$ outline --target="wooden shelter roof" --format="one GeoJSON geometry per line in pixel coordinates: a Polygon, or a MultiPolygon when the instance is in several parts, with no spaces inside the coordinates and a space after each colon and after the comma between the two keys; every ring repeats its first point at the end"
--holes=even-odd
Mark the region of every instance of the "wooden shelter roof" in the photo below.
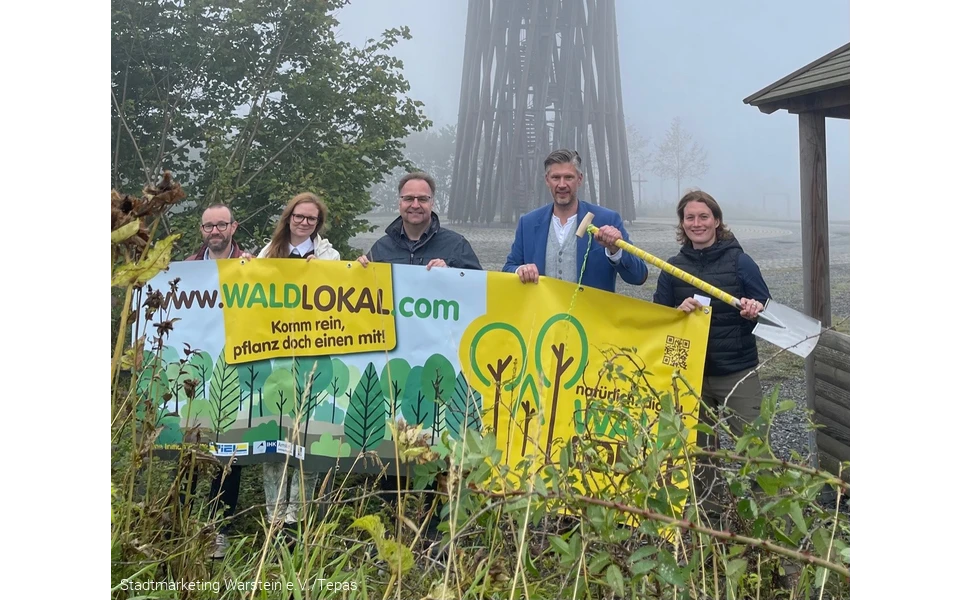
{"type": "Polygon", "coordinates": [[[761,112],[769,114],[784,108],[791,113],[815,111],[824,111],[827,117],[842,118],[849,119],[850,61],[850,42],[769,85],[744,99],[743,103],[758,107],[761,112]]]}

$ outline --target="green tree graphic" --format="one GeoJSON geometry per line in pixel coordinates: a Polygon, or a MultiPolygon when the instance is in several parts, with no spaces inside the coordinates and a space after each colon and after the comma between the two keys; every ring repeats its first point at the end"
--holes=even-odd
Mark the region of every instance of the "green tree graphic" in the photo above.
{"type": "MultiPolygon", "coordinates": [[[[252,418],[254,414],[254,400],[256,396],[259,409],[259,416],[263,418],[263,387],[272,370],[271,360],[267,359],[243,364],[237,367],[240,377],[241,392],[247,395],[248,420],[247,427],[252,427],[252,418]]],[[[242,412],[242,394],[240,410],[242,412]]]]}
{"type": "Polygon", "coordinates": [[[358,385],[350,394],[350,400],[344,423],[344,430],[352,447],[358,448],[361,453],[374,448],[384,439],[386,423],[386,406],[384,399],[383,392],[376,369],[371,361],[365,369],[358,385]]]}
{"type": "Polygon", "coordinates": [[[216,434],[215,442],[219,442],[219,436],[235,424],[237,417],[241,393],[239,373],[235,366],[227,364],[225,358],[225,351],[222,351],[213,370],[210,386],[210,395],[209,399],[211,423],[211,427],[216,434]]]}
{"type": "MultiPolygon", "coordinates": [[[[166,371],[166,375],[168,382],[168,389],[172,396],[173,409],[169,414],[179,416],[179,409],[180,401],[187,396],[183,395],[184,389],[184,382],[195,377],[193,368],[188,365],[186,360],[178,356],[171,362],[167,362],[166,371]]],[[[164,356],[169,356],[166,347],[163,352],[164,356]]]]}
{"type": "Polygon", "coordinates": [[[191,354],[188,364],[194,369],[194,378],[198,380],[198,384],[196,388],[195,398],[202,399],[207,398],[206,389],[206,384],[211,380],[213,365],[213,361],[210,355],[204,351],[200,351],[191,354]]]}
{"type": "Polygon", "coordinates": [[[495,364],[489,363],[484,365],[492,377],[492,382],[494,386],[493,423],[494,436],[498,436],[499,426],[499,408],[501,404],[503,391],[511,391],[522,381],[523,371],[522,365],[526,365],[527,355],[526,344],[516,328],[506,323],[496,322],[487,325],[480,329],[474,337],[470,346],[470,357],[471,367],[475,376],[482,385],[490,386],[491,382],[477,360],[477,350],[483,337],[497,331],[505,331],[514,336],[518,343],[519,350],[516,362],[513,354],[509,353],[509,347],[502,346],[503,356],[497,357],[495,364]],[[514,364],[513,377],[505,380],[505,376],[511,364],[514,364]]]}
{"type": "Polygon", "coordinates": [[[164,408],[168,410],[167,416],[180,416],[180,406],[181,394],[183,391],[183,382],[194,378],[193,372],[193,368],[188,365],[186,359],[180,358],[180,356],[172,346],[164,346],[163,351],[159,354],[163,357],[161,363],[166,366],[167,382],[167,388],[170,393],[170,400],[164,403],[164,408]],[[169,410],[168,405],[173,403],[173,411],[169,410]]]}
{"type": "Polygon", "coordinates": [[[563,341],[559,345],[550,344],[549,348],[556,362],[552,379],[544,376],[544,387],[553,387],[553,391],[545,453],[545,459],[547,463],[551,462],[551,453],[556,419],[558,399],[561,385],[566,389],[574,387],[581,376],[587,364],[588,343],[585,330],[578,320],[569,314],[557,314],[546,321],[539,333],[534,352],[536,372],[545,374],[543,355],[545,348],[545,340],[550,329],[555,326],[561,326],[565,323],[572,325],[577,334],[576,341],[573,346],[568,346],[563,341]],[[564,382],[564,375],[578,359],[577,367],[564,382]]]}
{"type": "Polygon", "coordinates": [[[319,421],[326,420],[333,424],[342,424],[346,412],[341,406],[345,407],[345,402],[350,381],[350,371],[346,364],[339,358],[332,358],[331,379],[325,390],[325,401],[318,404],[314,413],[314,418],[319,421]]]}
{"type": "Polygon", "coordinates": [[[278,429],[278,439],[284,439],[282,423],[283,415],[288,412],[295,401],[295,394],[296,382],[291,371],[284,368],[278,368],[275,367],[263,387],[264,401],[270,409],[272,413],[279,416],[278,429]]]}
{"type": "Polygon", "coordinates": [[[401,402],[403,386],[404,386],[411,369],[409,364],[404,358],[395,358],[387,361],[381,373],[380,379],[387,405],[387,412],[390,417],[395,420],[400,414],[402,410],[401,402]]]}
{"type": "Polygon", "coordinates": [[[321,397],[327,394],[326,389],[330,383],[333,375],[333,368],[331,356],[323,356],[319,357],[298,357],[292,361],[296,380],[296,400],[290,416],[304,420],[304,445],[308,434],[310,418],[320,402],[321,397]]]}
{"type": "MultiPolygon", "coordinates": [[[[521,456],[525,456],[528,442],[530,439],[529,427],[534,417],[541,409],[541,401],[539,392],[532,374],[528,373],[522,383],[519,394],[511,410],[514,420],[517,420],[518,414],[521,408],[523,410],[522,437],[521,456]]],[[[509,444],[510,440],[508,437],[508,457],[509,455],[509,444]]]]}
{"type": "Polygon", "coordinates": [[[455,383],[456,372],[448,359],[440,354],[434,354],[429,357],[424,365],[421,377],[421,388],[424,392],[434,403],[433,428],[433,440],[439,439],[440,430],[443,423],[443,414],[449,401],[452,396],[455,383]]]}
{"type": "Polygon", "coordinates": [[[137,393],[142,403],[148,400],[152,403],[154,407],[161,407],[165,404],[164,396],[170,392],[169,387],[169,381],[167,376],[160,361],[156,360],[153,364],[149,364],[142,369],[137,379],[137,393]]]}
{"type": "Polygon", "coordinates": [[[462,372],[458,372],[452,397],[445,413],[446,421],[446,427],[452,438],[457,440],[462,439],[465,429],[472,429],[478,432],[482,431],[482,397],[479,391],[470,388],[462,372]]]}
{"type": "Polygon", "coordinates": [[[161,408],[157,415],[156,425],[161,431],[154,443],[159,446],[171,444],[178,444],[183,442],[183,433],[180,426],[180,417],[163,408],[161,408]]]}
{"type": "Polygon", "coordinates": [[[432,430],[434,413],[434,401],[424,393],[422,387],[422,379],[423,367],[415,366],[410,370],[402,391],[401,406],[402,415],[409,425],[422,425],[424,429],[432,430]]]}

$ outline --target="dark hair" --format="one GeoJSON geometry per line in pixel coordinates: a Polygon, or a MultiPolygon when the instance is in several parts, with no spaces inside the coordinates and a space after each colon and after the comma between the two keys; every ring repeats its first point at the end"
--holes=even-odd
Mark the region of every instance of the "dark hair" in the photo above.
{"type": "Polygon", "coordinates": [[[699,190],[687,192],[680,200],[677,207],[677,213],[679,221],[677,228],[677,241],[684,245],[692,244],[684,231],[683,227],[685,206],[691,202],[701,202],[707,205],[711,211],[718,224],[716,228],[716,237],[717,241],[734,238],[733,234],[723,222],[723,218],[722,211],[719,205],[713,197],[707,193],[699,190]]]}
{"type": "Polygon", "coordinates": [[[402,189],[410,180],[422,180],[426,182],[430,188],[431,192],[431,196],[435,195],[436,185],[434,179],[428,174],[424,172],[418,171],[408,173],[401,178],[398,185],[398,194],[402,193],[402,189]]]}
{"type": "Polygon", "coordinates": [[[582,171],[580,171],[581,160],[578,153],[576,151],[567,149],[561,149],[551,152],[544,161],[544,166],[545,172],[549,171],[550,165],[570,163],[575,166],[578,174],[582,171]]]}
{"type": "Polygon", "coordinates": [[[214,203],[204,208],[204,212],[209,209],[226,208],[230,216],[230,223],[234,222],[234,216],[232,210],[228,205],[221,203],[214,203]]]}

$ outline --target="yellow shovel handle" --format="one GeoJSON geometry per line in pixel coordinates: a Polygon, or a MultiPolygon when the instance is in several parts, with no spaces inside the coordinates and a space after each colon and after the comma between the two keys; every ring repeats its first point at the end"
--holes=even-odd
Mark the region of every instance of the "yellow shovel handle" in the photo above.
{"type": "MultiPolygon", "coordinates": [[[[716,287],[701,280],[641,249],[636,247],[621,239],[615,243],[618,247],[665,271],[671,275],[680,279],[708,294],[740,310],[740,300],[716,287]]],[[[593,235],[599,228],[591,224],[586,227],[588,232],[593,235]]]]}

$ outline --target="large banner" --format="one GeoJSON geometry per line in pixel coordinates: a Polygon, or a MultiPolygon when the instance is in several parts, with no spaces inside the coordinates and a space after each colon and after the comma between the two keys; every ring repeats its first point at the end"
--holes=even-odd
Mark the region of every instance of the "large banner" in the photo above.
{"type": "MultiPolygon", "coordinates": [[[[635,433],[614,408],[627,405],[626,397],[647,399],[629,412],[655,417],[663,401],[671,401],[675,370],[699,394],[711,311],[684,314],[676,309],[543,277],[538,284],[521,284],[515,274],[374,263],[363,269],[357,262],[257,259],[177,262],[152,280],[142,294],[140,311],[154,311],[149,320],[142,313],[138,326],[152,338],[165,331],[160,352],[146,352],[137,392],[150,403],[161,429],[156,450],[174,450],[199,436],[218,457],[233,457],[241,464],[280,460],[302,460],[305,468],[371,471],[391,462],[397,455],[389,421],[404,421],[435,442],[445,433],[460,440],[469,428],[494,436],[509,465],[531,455],[536,463],[556,459],[560,448],[586,433],[609,442],[612,462],[618,442],[635,433]]],[[[681,394],[678,409],[694,414],[695,397],[681,394]]]]}

